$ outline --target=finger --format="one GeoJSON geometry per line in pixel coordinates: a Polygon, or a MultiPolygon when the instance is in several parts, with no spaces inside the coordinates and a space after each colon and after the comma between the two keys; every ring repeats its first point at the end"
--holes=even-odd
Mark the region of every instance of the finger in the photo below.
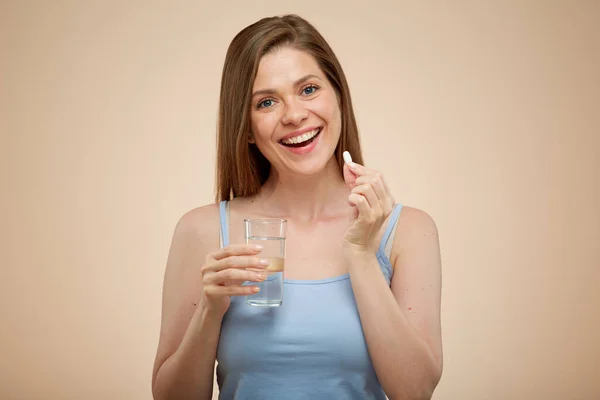
{"type": "Polygon", "coordinates": [[[363,195],[355,193],[351,193],[349,196],[349,202],[354,205],[355,205],[358,210],[358,218],[362,217],[364,218],[371,219],[373,216],[372,210],[367,200],[363,195]]]}
{"type": "Polygon", "coordinates": [[[355,182],[358,176],[352,172],[347,164],[343,164],[343,176],[347,186],[351,188],[355,186],[355,182]]]}
{"type": "Polygon", "coordinates": [[[231,256],[206,265],[206,269],[213,271],[218,271],[229,268],[238,269],[254,268],[263,269],[270,265],[269,259],[261,259],[257,257],[241,256],[231,256]]]}
{"type": "Polygon", "coordinates": [[[261,282],[265,280],[267,276],[267,273],[263,271],[259,272],[239,269],[233,269],[229,268],[224,270],[205,275],[203,281],[203,285],[223,285],[227,286],[232,285],[240,285],[245,282],[261,282]]]}
{"type": "Polygon", "coordinates": [[[356,185],[363,185],[367,184],[371,186],[374,190],[379,200],[380,201],[384,201],[388,196],[382,181],[379,173],[373,175],[363,176],[359,177],[356,181],[356,185]]]}
{"type": "Polygon", "coordinates": [[[355,163],[356,162],[352,162],[350,163],[345,163],[349,168],[350,172],[357,176],[361,176],[366,175],[374,171],[362,165],[355,163]]]}
{"type": "Polygon", "coordinates": [[[226,247],[220,249],[210,255],[213,259],[218,260],[233,256],[249,255],[253,255],[257,254],[262,250],[262,246],[254,245],[240,244],[235,245],[230,245],[226,247]]]}
{"type": "Polygon", "coordinates": [[[390,191],[387,186],[387,185],[383,176],[380,172],[376,171],[371,175],[367,175],[359,177],[356,181],[356,185],[361,185],[366,183],[370,183],[373,187],[379,199],[382,206],[383,211],[387,213],[390,212],[394,205],[394,201],[390,191]]]}
{"type": "Polygon", "coordinates": [[[362,195],[367,199],[369,205],[375,212],[380,210],[379,199],[372,185],[370,184],[364,184],[355,187],[351,192],[362,195]]]}
{"type": "Polygon", "coordinates": [[[204,288],[205,294],[209,296],[245,296],[257,293],[260,289],[256,286],[225,286],[211,285],[204,288]]]}
{"type": "Polygon", "coordinates": [[[373,188],[370,184],[357,186],[353,191],[355,193],[363,196],[367,200],[370,210],[369,214],[362,214],[366,217],[373,218],[377,219],[382,217],[383,213],[381,202],[377,196],[373,188]]]}

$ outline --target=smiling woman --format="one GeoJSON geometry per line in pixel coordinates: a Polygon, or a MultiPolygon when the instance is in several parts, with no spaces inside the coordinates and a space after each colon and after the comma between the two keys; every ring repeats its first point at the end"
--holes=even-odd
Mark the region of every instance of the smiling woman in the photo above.
{"type": "Polygon", "coordinates": [[[441,265],[436,225],[425,212],[396,203],[381,173],[364,166],[348,84],[334,52],[311,24],[296,15],[263,19],[245,28],[234,38],[228,50],[222,76],[218,132],[217,186],[216,203],[191,210],[177,224],[165,273],[161,334],[153,374],[153,392],[156,399],[211,399],[215,361],[221,399],[339,399],[430,398],[443,372],[440,321],[441,265]],[[266,248],[244,244],[243,220],[256,218],[285,219],[287,226],[285,261],[277,271],[283,275],[283,299],[275,309],[250,306],[245,297],[256,293],[270,274],[266,248]]]}
{"type": "MultiPolygon", "coordinates": [[[[322,117],[336,118],[330,122],[341,126],[331,126],[330,132],[340,138],[329,137],[335,143],[335,160],[341,173],[342,149],[350,150],[358,164],[363,162],[359,139],[358,130],[351,99],[350,90],[341,66],[334,52],[319,32],[305,20],[296,16],[281,17],[266,18],[243,29],[233,40],[227,52],[222,77],[218,131],[217,168],[217,201],[228,200],[232,197],[255,195],[270,175],[272,161],[263,153],[266,142],[257,137],[257,129],[261,132],[280,118],[283,123],[310,111],[302,106],[323,108],[320,112],[330,113],[322,117]],[[258,146],[247,146],[255,140],[258,146]]],[[[280,135],[279,139],[291,139],[294,143],[301,132],[293,127],[284,132],[271,133],[280,135]]],[[[300,148],[294,154],[303,154],[307,150],[300,148]]],[[[302,129],[311,129],[307,124],[304,120],[302,129]]]]}
{"type": "Polygon", "coordinates": [[[253,107],[251,113],[251,142],[257,145],[260,154],[267,158],[272,167],[272,179],[288,173],[296,173],[311,175],[320,172],[330,160],[332,168],[337,167],[331,156],[338,146],[341,129],[341,119],[336,92],[323,73],[315,59],[308,53],[288,47],[283,47],[269,53],[262,57],[254,82],[255,91],[253,97],[253,107]],[[303,156],[289,158],[293,155],[303,156]]]}

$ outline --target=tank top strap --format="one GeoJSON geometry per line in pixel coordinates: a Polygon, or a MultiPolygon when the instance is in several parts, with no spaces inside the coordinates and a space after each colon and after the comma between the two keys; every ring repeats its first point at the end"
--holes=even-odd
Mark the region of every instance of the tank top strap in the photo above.
{"type": "Polygon", "coordinates": [[[395,204],[390,215],[388,222],[380,243],[377,253],[377,257],[388,282],[389,284],[391,281],[393,269],[390,260],[391,250],[399,218],[402,208],[402,204],[395,204]]]}
{"type": "Polygon", "coordinates": [[[219,203],[220,227],[220,246],[221,248],[225,247],[229,245],[229,227],[228,218],[229,214],[228,205],[228,200],[224,200],[219,203]]]}

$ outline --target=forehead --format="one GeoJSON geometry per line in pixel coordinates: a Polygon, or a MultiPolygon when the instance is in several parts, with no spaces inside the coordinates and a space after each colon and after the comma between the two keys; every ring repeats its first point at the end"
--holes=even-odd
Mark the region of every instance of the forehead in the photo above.
{"type": "Polygon", "coordinates": [[[267,54],[260,60],[256,76],[252,90],[270,89],[274,89],[291,85],[299,79],[307,75],[315,75],[324,80],[324,75],[314,57],[306,52],[288,47],[284,47],[267,54]]]}

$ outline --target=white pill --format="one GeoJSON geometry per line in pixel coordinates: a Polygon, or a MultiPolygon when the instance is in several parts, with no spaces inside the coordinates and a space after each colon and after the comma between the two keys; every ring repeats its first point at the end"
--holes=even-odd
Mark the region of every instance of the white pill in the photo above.
{"type": "Polygon", "coordinates": [[[343,154],[343,158],[346,163],[352,163],[352,158],[349,152],[348,151],[344,151],[343,154]]]}

